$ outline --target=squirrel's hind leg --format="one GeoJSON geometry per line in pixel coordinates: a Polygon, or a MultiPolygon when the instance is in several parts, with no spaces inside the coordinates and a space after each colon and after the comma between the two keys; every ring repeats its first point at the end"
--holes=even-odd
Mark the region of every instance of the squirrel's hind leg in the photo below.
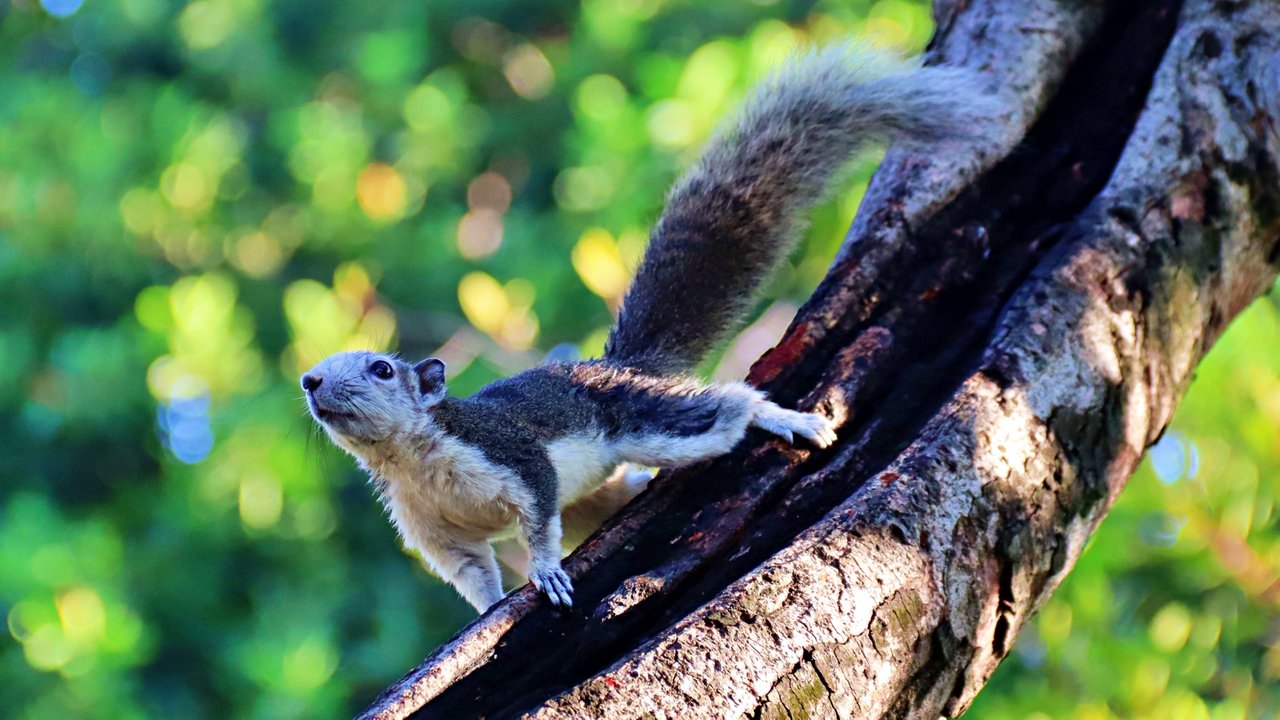
{"type": "Polygon", "coordinates": [[[836,441],[835,425],[827,418],[817,413],[800,412],[784,408],[769,400],[764,393],[743,383],[729,383],[712,387],[712,391],[721,399],[721,420],[726,427],[741,427],[733,441],[721,451],[725,452],[745,434],[746,426],[756,427],[776,435],[793,444],[797,435],[806,439],[818,448],[827,448],[836,441]]]}
{"type": "Polygon", "coordinates": [[[624,463],[600,486],[565,507],[561,511],[565,542],[572,547],[578,545],[604,522],[643,491],[653,477],[653,473],[624,463]]]}
{"type": "Polygon", "coordinates": [[[834,425],[822,415],[787,410],[768,400],[763,393],[742,383],[727,383],[706,387],[697,392],[678,395],[680,407],[692,415],[709,418],[710,422],[705,428],[689,433],[673,432],[669,423],[654,422],[651,430],[633,433],[616,440],[614,447],[623,459],[640,464],[659,467],[681,466],[722,455],[730,451],[753,425],[793,442],[796,435],[806,438],[816,446],[826,448],[835,441],[834,425]]]}

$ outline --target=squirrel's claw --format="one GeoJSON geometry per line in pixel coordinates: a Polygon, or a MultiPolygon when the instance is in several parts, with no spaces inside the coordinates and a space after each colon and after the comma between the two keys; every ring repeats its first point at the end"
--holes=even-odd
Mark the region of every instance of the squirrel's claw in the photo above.
{"type": "Polygon", "coordinates": [[[564,569],[558,565],[553,567],[536,568],[531,570],[529,578],[532,584],[539,590],[546,594],[554,606],[572,607],[573,584],[564,569]]]}
{"type": "Polygon", "coordinates": [[[807,424],[796,431],[819,448],[826,448],[834,444],[837,438],[834,425],[828,418],[815,413],[807,414],[807,424]]]}
{"type": "Polygon", "coordinates": [[[817,413],[799,412],[781,408],[765,400],[763,405],[757,412],[751,423],[784,439],[790,444],[794,444],[794,436],[799,435],[820,449],[830,447],[836,440],[835,425],[826,417],[817,413]]]}

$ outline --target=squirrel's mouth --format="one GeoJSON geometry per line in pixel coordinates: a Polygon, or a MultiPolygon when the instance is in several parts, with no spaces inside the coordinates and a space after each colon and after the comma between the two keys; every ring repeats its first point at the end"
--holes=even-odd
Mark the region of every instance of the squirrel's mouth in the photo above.
{"type": "Polygon", "coordinates": [[[329,423],[336,420],[350,420],[356,417],[354,413],[327,408],[322,406],[312,397],[308,402],[312,415],[319,421],[325,423],[329,423]]]}

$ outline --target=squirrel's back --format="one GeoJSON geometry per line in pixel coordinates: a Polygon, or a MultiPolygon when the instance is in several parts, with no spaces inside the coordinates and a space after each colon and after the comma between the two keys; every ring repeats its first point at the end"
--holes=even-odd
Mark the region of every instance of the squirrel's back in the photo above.
{"type": "Polygon", "coordinates": [[[720,127],[698,161],[672,189],[606,347],[604,361],[657,374],[685,373],[693,369],[728,333],[738,328],[758,290],[800,234],[804,212],[821,200],[835,176],[863,144],[895,138],[918,144],[970,136],[991,117],[993,104],[968,71],[939,67],[923,68],[870,51],[838,45],[795,58],[754,90],[737,116],[720,127]]]}

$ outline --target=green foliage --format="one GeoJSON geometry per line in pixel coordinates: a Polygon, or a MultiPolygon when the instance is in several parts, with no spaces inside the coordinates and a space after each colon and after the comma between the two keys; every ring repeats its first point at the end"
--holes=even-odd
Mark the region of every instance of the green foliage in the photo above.
{"type": "MultiPolygon", "coordinates": [[[[666,188],[719,118],[766,68],[797,44],[868,34],[908,51],[920,48],[931,33],[926,6],[914,0],[708,2],[704,0],[643,0],[321,3],[298,0],[201,0],[185,5],[152,0],[24,0],[0,6],[0,520],[1,707],[12,717],[334,717],[350,715],[472,616],[470,610],[404,552],[351,462],[314,434],[295,387],[298,372],[330,352],[358,345],[447,358],[454,392],[466,393],[537,360],[557,345],[595,353],[666,188]]],[[[1260,357],[1278,332],[1274,306],[1253,309],[1215,352],[1176,426],[1182,453],[1198,447],[1199,475],[1164,485],[1144,470],[1032,634],[980,701],[988,714],[1071,716],[1077,699],[1118,716],[1202,705],[1226,718],[1274,707],[1280,655],[1274,643],[1275,564],[1276,368],[1260,357]]],[[[806,244],[769,293],[758,326],[773,333],[821,276],[853,213],[876,159],[859,161],[847,191],[818,211],[806,244]]],[[[721,366],[731,376],[762,348],[759,340],[730,347],[721,366]]]]}

